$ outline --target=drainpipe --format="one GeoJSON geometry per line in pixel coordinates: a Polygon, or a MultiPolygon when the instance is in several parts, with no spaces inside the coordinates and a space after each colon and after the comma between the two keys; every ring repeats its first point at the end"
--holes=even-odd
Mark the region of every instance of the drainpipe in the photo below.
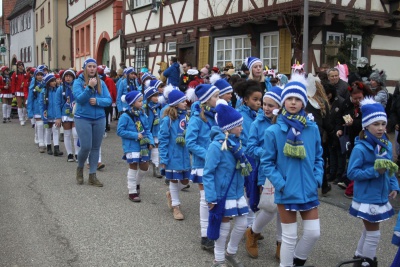
{"type": "MultiPolygon", "coordinates": [[[[56,44],[55,48],[55,52],[54,69],[59,68],[58,61],[59,48],[58,35],[58,1],[54,1],[55,5],[53,15],[56,15],[57,13],[57,16],[54,16],[55,24],[55,30],[53,27],[53,32],[55,32],[55,44],[56,44]]],[[[68,1],[67,4],[68,6],[68,1]]]]}
{"type": "Polygon", "coordinates": [[[65,20],[65,26],[69,28],[71,33],[70,34],[70,62],[71,60],[70,65],[70,67],[74,67],[73,64],[73,44],[72,40],[73,34],[73,28],[68,25],[68,21],[69,17],[68,18],[69,10],[69,4],[67,1],[67,16],[65,20]]]}
{"type": "Polygon", "coordinates": [[[308,55],[309,41],[308,43],[309,37],[309,2],[308,0],[304,0],[304,13],[303,18],[304,16],[303,35],[303,54],[304,72],[307,73],[308,73],[308,55]]]}

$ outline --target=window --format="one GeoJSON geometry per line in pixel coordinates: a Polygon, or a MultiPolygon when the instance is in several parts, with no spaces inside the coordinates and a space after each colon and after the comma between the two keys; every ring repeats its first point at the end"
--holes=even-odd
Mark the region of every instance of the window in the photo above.
{"type": "Polygon", "coordinates": [[[86,54],[90,54],[90,24],[85,27],[85,50],[86,54]]]}
{"type": "Polygon", "coordinates": [[[261,41],[260,45],[261,53],[260,52],[262,63],[263,61],[263,66],[267,66],[270,69],[278,70],[279,46],[279,34],[278,32],[274,32],[272,33],[261,34],[261,41]]]}
{"type": "Polygon", "coordinates": [[[133,65],[133,66],[136,70],[138,74],[139,73],[141,68],[145,66],[148,66],[147,61],[148,55],[147,47],[141,46],[143,47],[136,47],[135,52],[135,61],[133,65]]]}
{"type": "Polygon", "coordinates": [[[74,34],[75,41],[74,39],[75,47],[75,56],[78,57],[84,56],[86,55],[90,55],[91,47],[91,37],[90,39],[91,33],[91,29],[90,22],[86,22],[86,23],[80,25],[76,27],[75,28],[75,36],[74,34]]]}
{"type": "Polygon", "coordinates": [[[16,19],[14,24],[15,26],[15,33],[16,33],[20,32],[18,30],[18,19],[16,19]]]}
{"type": "Polygon", "coordinates": [[[23,50],[21,47],[20,52],[20,59],[22,62],[23,58],[23,50]]]}
{"type": "Polygon", "coordinates": [[[48,22],[52,21],[51,20],[51,13],[50,4],[50,0],[48,3],[48,22]]]}
{"type": "Polygon", "coordinates": [[[79,39],[80,41],[79,36],[79,30],[76,30],[75,33],[75,44],[76,54],[77,56],[80,55],[81,51],[80,52],[79,39]]]}
{"type": "Polygon", "coordinates": [[[25,29],[25,15],[22,15],[21,18],[21,22],[20,20],[21,24],[21,30],[24,31],[25,29]]]}
{"type": "Polygon", "coordinates": [[[24,53],[23,57],[24,55],[23,60],[25,62],[27,62],[27,48],[24,48],[24,52],[23,55],[24,53]]]}
{"type": "Polygon", "coordinates": [[[26,20],[26,28],[29,29],[31,28],[31,14],[28,14],[26,20]]]}
{"type": "Polygon", "coordinates": [[[176,52],[176,42],[168,42],[167,45],[167,52],[176,52]]]}
{"type": "MultiPolygon", "coordinates": [[[[352,42],[351,47],[351,64],[355,65],[357,61],[357,59],[361,57],[361,47],[362,37],[359,35],[350,35],[346,36],[347,40],[352,42]]],[[[344,37],[344,33],[327,32],[327,43],[331,45],[336,44],[334,45],[340,46],[344,37]]]]}
{"type": "Polygon", "coordinates": [[[215,49],[214,52],[214,61],[215,59],[214,65],[221,69],[225,66],[227,62],[232,62],[236,70],[240,69],[242,64],[247,57],[251,56],[251,44],[250,39],[246,36],[233,36],[235,37],[217,38],[215,39],[214,44],[215,49]]]}
{"type": "Polygon", "coordinates": [[[144,6],[152,4],[152,0],[132,0],[130,1],[131,7],[135,8],[139,8],[144,6]]]}
{"type": "Polygon", "coordinates": [[[28,52],[27,61],[30,62],[32,61],[32,48],[30,45],[28,48],[28,52]]]}
{"type": "Polygon", "coordinates": [[[44,27],[44,8],[41,8],[40,13],[40,20],[41,18],[40,26],[41,28],[44,27]]]}
{"type": "Polygon", "coordinates": [[[36,31],[38,31],[38,15],[36,12],[35,17],[36,15],[35,22],[36,23],[35,26],[36,31]]]}

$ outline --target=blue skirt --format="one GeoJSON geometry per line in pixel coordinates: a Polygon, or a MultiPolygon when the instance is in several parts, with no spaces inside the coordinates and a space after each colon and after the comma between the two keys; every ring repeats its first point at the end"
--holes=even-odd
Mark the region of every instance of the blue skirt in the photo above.
{"type": "Polygon", "coordinates": [[[124,154],[122,158],[124,161],[125,159],[128,164],[135,163],[148,162],[150,160],[149,156],[142,156],[141,157],[140,152],[130,152],[125,154],[124,154]]]}
{"type": "Polygon", "coordinates": [[[292,211],[307,211],[315,208],[319,206],[320,203],[319,200],[315,200],[304,204],[284,204],[285,208],[285,210],[292,211]]]}
{"type": "Polygon", "coordinates": [[[202,168],[198,168],[200,169],[192,169],[190,176],[189,180],[190,179],[193,183],[203,184],[202,180],[203,172],[204,169],[202,168]]]}
{"type": "Polygon", "coordinates": [[[165,175],[166,179],[171,180],[181,180],[188,179],[190,176],[190,170],[179,170],[181,171],[173,170],[165,170],[165,175]]]}
{"type": "Polygon", "coordinates": [[[247,202],[245,197],[243,195],[242,197],[236,200],[226,200],[225,205],[224,217],[231,217],[244,215],[248,214],[249,210],[247,202]]]}
{"type": "Polygon", "coordinates": [[[388,219],[394,215],[394,211],[390,203],[388,202],[385,204],[379,204],[381,205],[376,204],[360,203],[353,200],[351,205],[349,209],[349,213],[353,216],[356,217],[361,218],[368,221],[373,223],[377,223],[388,219]]]}

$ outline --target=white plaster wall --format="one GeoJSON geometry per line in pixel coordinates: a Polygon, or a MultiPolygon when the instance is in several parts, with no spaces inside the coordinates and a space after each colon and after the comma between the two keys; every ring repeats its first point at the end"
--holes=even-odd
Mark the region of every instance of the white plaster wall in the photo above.
{"type": "Polygon", "coordinates": [[[211,17],[211,14],[210,14],[207,2],[207,0],[199,0],[198,18],[199,20],[203,19],[207,19],[207,18],[211,17]]]}
{"type": "MultiPolygon", "coordinates": [[[[164,13],[163,18],[162,25],[165,26],[173,25],[174,23],[172,15],[170,14],[170,10],[165,7],[164,8],[164,13]]],[[[172,9],[174,12],[175,18],[178,22],[179,18],[180,12],[183,6],[183,3],[181,2],[177,2],[172,5],[172,9]]]]}
{"type": "MultiPolygon", "coordinates": [[[[372,65],[376,64],[374,68],[381,70],[381,69],[385,70],[387,76],[387,80],[400,80],[400,74],[398,70],[398,66],[400,65],[400,58],[396,57],[380,56],[376,55],[372,55],[371,58],[371,62],[370,62],[372,65]]],[[[393,92],[394,88],[395,87],[388,87],[389,92],[393,92]]]]}
{"type": "Polygon", "coordinates": [[[193,10],[194,8],[193,1],[187,1],[186,5],[182,18],[181,22],[189,22],[193,21],[193,10]]]}
{"type": "Polygon", "coordinates": [[[120,41],[120,37],[117,38],[113,40],[109,43],[109,50],[110,66],[107,67],[111,67],[112,57],[114,56],[116,60],[117,68],[118,69],[121,57],[120,41]]]}
{"type": "MultiPolygon", "coordinates": [[[[361,9],[365,10],[366,8],[366,0],[357,0],[354,5],[354,8],[357,9],[361,9]]],[[[374,2],[378,2],[380,1],[376,1],[374,2]]],[[[375,1],[370,1],[373,2],[375,1]]]]}
{"type": "Polygon", "coordinates": [[[97,34],[95,42],[97,46],[97,44],[100,39],[102,39],[102,35],[101,37],[102,32],[107,32],[111,39],[112,37],[113,39],[113,12],[112,5],[111,5],[106,8],[96,13],[96,34],[97,34]]]}
{"type": "MultiPolygon", "coordinates": [[[[148,30],[152,29],[156,29],[159,28],[160,12],[156,12],[158,13],[151,13],[150,20],[147,27],[148,30]]],[[[147,12],[144,12],[147,14],[146,17],[146,21],[143,22],[146,22],[147,20],[148,10],[147,12]]],[[[135,20],[136,22],[136,19],[135,20]]]]}
{"type": "Polygon", "coordinates": [[[20,55],[20,49],[31,47],[32,57],[31,55],[32,61],[24,63],[25,67],[35,67],[36,55],[35,34],[35,24],[33,23],[35,16],[33,10],[30,10],[13,19],[13,23],[17,22],[19,24],[18,28],[19,32],[13,35],[10,35],[10,62],[14,55],[16,56],[17,60],[21,60],[20,55]],[[30,29],[27,29],[21,32],[21,27],[20,23],[22,15],[26,15],[30,13],[31,17],[31,25],[30,29]]]}
{"type": "Polygon", "coordinates": [[[322,37],[323,39],[322,31],[320,31],[315,38],[312,43],[313,44],[318,44],[316,45],[322,44],[322,37]]]}
{"type": "Polygon", "coordinates": [[[134,33],[136,33],[132,19],[130,15],[126,15],[125,18],[125,34],[128,35],[134,33]]]}
{"type": "MultiPolygon", "coordinates": [[[[148,19],[148,15],[150,11],[145,11],[140,13],[134,14],[134,18],[137,30],[139,31],[137,32],[141,32],[145,30],[145,27],[148,19]]],[[[150,20],[154,20],[151,15],[150,20]]],[[[158,23],[158,20],[155,21],[158,23]]]]}
{"type": "MultiPolygon", "coordinates": [[[[384,9],[381,3],[381,1],[371,1],[371,10],[373,11],[384,12],[384,9]]],[[[389,5],[386,5],[386,7],[389,11],[389,5]]]]}
{"type": "Polygon", "coordinates": [[[72,19],[77,16],[85,10],[85,1],[83,0],[77,2],[76,3],[75,1],[73,5],[69,5],[68,12],[68,18],[69,20],[72,19]]]}
{"type": "MultiPolygon", "coordinates": [[[[319,50],[314,50],[314,52],[317,64],[317,67],[321,65],[320,59],[321,51],[319,50]]],[[[316,73],[317,71],[313,65],[312,71],[311,69],[312,73],[316,73]]]]}
{"type": "Polygon", "coordinates": [[[395,50],[399,50],[400,38],[396,37],[392,37],[379,35],[375,35],[371,46],[372,49],[376,49],[395,50]]]}

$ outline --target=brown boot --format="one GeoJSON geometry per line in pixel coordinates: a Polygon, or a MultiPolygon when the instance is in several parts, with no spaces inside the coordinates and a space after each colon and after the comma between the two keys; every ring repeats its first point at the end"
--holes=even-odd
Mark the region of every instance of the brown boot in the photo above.
{"type": "Polygon", "coordinates": [[[77,184],[82,185],[84,182],[83,172],[83,168],[79,167],[77,167],[76,174],[76,176],[77,184]]]}
{"type": "Polygon", "coordinates": [[[245,233],[246,242],[245,246],[248,254],[251,258],[257,258],[258,256],[258,245],[257,241],[259,238],[260,233],[257,234],[252,232],[251,228],[248,228],[245,233]]]}
{"type": "Polygon", "coordinates": [[[184,220],[184,215],[182,214],[180,210],[180,206],[174,206],[173,209],[173,216],[175,220],[184,220]]]}
{"type": "Polygon", "coordinates": [[[103,187],[103,184],[97,179],[96,174],[97,173],[91,173],[93,174],[89,174],[89,177],[88,184],[91,185],[98,187],[103,187]]]}
{"type": "Polygon", "coordinates": [[[275,257],[279,262],[280,260],[280,256],[281,242],[277,241],[276,244],[276,250],[275,257]]]}

